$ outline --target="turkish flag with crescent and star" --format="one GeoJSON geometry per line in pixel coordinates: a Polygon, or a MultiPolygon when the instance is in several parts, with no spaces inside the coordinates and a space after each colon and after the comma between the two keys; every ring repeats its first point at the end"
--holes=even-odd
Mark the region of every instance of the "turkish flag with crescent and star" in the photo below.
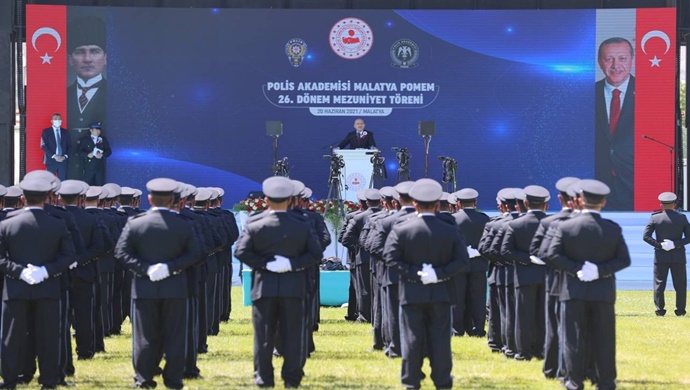
{"type": "Polygon", "coordinates": [[[660,8],[656,9],[638,9],[636,13],[636,35],[635,64],[636,70],[635,101],[635,137],[634,210],[651,210],[659,208],[658,195],[662,192],[669,191],[674,192],[673,181],[675,166],[674,162],[675,150],[645,137],[650,137],[671,146],[675,146],[675,126],[676,68],[676,8],[660,8]]]}
{"type": "Polygon", "coordinates": [[[26,86],[26,172],[45,168],[40,141],[42,129],[50,127],[52,114],[61,113],[64,127],[67,122],[66,112],[67,110],[66,97],[67,59],[67,36],[66,32],[67,6],[26,5],[27,11],[26,42],[26,59],[27,65],[26,86]]]}

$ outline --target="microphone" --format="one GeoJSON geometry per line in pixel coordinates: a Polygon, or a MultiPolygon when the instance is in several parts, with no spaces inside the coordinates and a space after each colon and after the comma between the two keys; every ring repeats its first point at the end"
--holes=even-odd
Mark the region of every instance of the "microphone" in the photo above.
{"type": "Polygon", "coordinates": [[[643,135],[640,137],[644,139],[649,137],[647,137],[647,136],[643,134],[643,135]]]}

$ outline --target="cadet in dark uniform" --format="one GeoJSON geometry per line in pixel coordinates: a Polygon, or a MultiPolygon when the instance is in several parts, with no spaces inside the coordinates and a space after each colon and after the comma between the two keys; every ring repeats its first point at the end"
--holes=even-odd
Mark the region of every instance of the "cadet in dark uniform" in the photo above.
{"type": "Polygon", "coordinates": [[[284,360],[281,375],[286,387],[298,387],[303,377],[305,325],[304,316],[307,282],[310,268],[319,263],[321,255],[321,247],[307,217],[301,216],[287,211],[294,187],[292,180],[277,176],[264,180],[262,188],[267,200],[269,210],[249,218],[236,245],[235,256],[244,263],[252,267],[252,282],[251,297],[253,306],[255,383],[260,387],[273,387],[275,383],[272,360],[274,334],[278,331],[282,342],[282,353],[284,360]]]}
{"type": "Polygon", "coordinates": [[[26,204],[25,210],[18,210],[0,223],[0,270],[5,276],[2,312],[2,347],[0,351],[1,370],[4,381],[0,388],[14,389],[19,381],[19,375],[23,373],[26,360],[28,336],[34,339],[41,374],[39,380],[44,389],[55,389],[61,380],[62,370],[60,365],[59,350],[62,326],[60,306],[61,288],[61,274],[65,272],[76,257],[69,231],[63,221],[50,215],[43,210],[52,184],[43,178],[35,177],[23,180],[20,184],[26,204]],[[28,321],[34,317],[37,321],[28,321]]]}
{"type": "Polygon", "coordinates": [[[501,248],[501,255],[514,263],[515,307],[516,312],[515,329],[517,352],[515,360],[531,360],[532,357],[543,358],[545,292],[544,267],[532,263],[530,257],[530,245],[542,219],[546,216],[545,212],[550,196],[548,189],[540,186],[532,185],[524,188],[525,197],[524,204],[528,210],[526,214],[508,223],[501,248]]]}
{"type": "Polygon", "coordinates": [[[453,308],[453,333],[460,335],[464,332],[471,336],[483,337],[487,334],[484,329],[486,318],[487,275],[488,263],[486,259],[481,256],[478,250],[480,240],[486,224],[490,219],[487,215],[476,210],[476,204],[479,193],[471,188],[465,188],[449,196],[460,203],[460,210],[453,215],[462,235],[468,245],[468,253],[470,260],[467,270],[460,273],[455,278],[458,285],[458,297],[459,303],[453,308]]]}
{"type": "Polygon", "coordinates": [[[501,196],[503,189],[497,193],[496,202],[500,214],[493,217],[486,223],[477,249],[483,257],[489,260],[487,275],[488,291],[487,304],[488,320],[487,343],[492,352],[502,352],[505,346],[502,331],[501,304],[500,292],[503,291],[503,282],[499,283],[499,278],[497,278],[499,268],[503,266],[497,257],[491,255],[490,251],[490,247],[503,219],[509,217],[508,207],[503,202],[501,196]]]}
{"type": "MultiPolygon", "coordinates": [[[[560,311],[559,295],[560,291],[558,287],[557,270],[551,267],[546,267],[545,274],[545,333],[543,374],[548,378],[562,377],[563,373],[560,366],[561,362],[559,351],[559,325],[560,311]]],[[[558,198],[562,208],[558,213],[541,219],[540,224],[530,244],[530,258],[533,264],[544,265],[542,260],[550,242],[550,237],[547,241],[545,237],[550,228],[556,226],[562,221],[571,217],[573,209],[570,204],[573,200],[568,193],[568,187],[580,179],[573,177],[565,177],[557,181],[556,188],[559,192],[558,198]]]]}
{"type": "Polygon", "coordinates": [[[73,326],[76,332],[76,351],[79,359],[91,359],[95,353],[94,338],[95,319],[94,314],[94,288],[97,275],[96,260],[104,251],[103,235],[97,217],[88,213],[82,209],[80,195],[84,188],[85,183],[73,180],[68,180],[63,182],[58,192],[63,204],[68,212],[73,215],[84,242],[85,251],[70,267],[69,309],[72,315],[70,316],[74,321],[73,326]]]}
{"type": "MultiPolygon", "coordinates": [[[[402,356],[401,347],[399,312],[400,308],[399,289],[399,273],[395,267],[390,267],[382,260],[386,266],[382,278],[382,287],[383,291],[382,300],[383,311],[382,318],[389,339],[389,343],[385,351],[387,356],[391,358],[398,358],[402,356]]],[[[386,240],[392,229],[399,222],[412,218],[416,215],[412,199],[409,196],[409,191],[415,183],[411,181],[404,181],[396,185],[394,189],[397,194],[400,210],[380,219],[376,224],[375,229],[371,232],[368,246],[374,255],[382,259],[386,240]]]]}
{"type": "Polygon", "coordinates": [[[501,245],[508,225],[511,221],[520,217],[519,206],[519,197],[524,194],[521,189],[511,188],[507,188],[499,191],[499,196],[506,211],[509,213],[493,227],[494,231],[493,238],[488,247],[489,258],[499,264],[495,277],[498,293],[499,305],[501,320],[501,329],[503,344],[503,352],[508,358],[513,358],[517,349],[515,337],[515,322],[514,265],[510,260],[501,255],[501,245]]]}
{"type": "Polygon", "coordinates": [[[453,386],[451,344],[451,303],[455,300],[452,296],[454,289],[452,278],[459,272],[466,268],[469,260],[465,241],[460,234],[456,225],[445,222],[435,214],[438,210],[442,189],[440,184],[430,179],[419,179],[409,192],[414,201],[419,216],[396,225],[386,239],[383,257],[388,266],[396,268],[400,273],[399,293],[401,306],[400,319],[402,350],[402,364],[401,381],[406,388],[419,390],[421,378],[425,344],[431,367],[431,377],[437,389],[449,389],[453,386]]]}
{"type": "Polygon", "coordinates": [[[350,251],[356,252],[355,261],[355,266],[357,278],[357,298],[359,313],[358,322],[364,322],[371,323],[372,315],[372,299],[370,267],[370,256],[368,252],[359,246],[359,237],[364,226],[370,217],[375,213],[381,211],[380,203],[381,199],[379,190],[375,189],[368,189],[364,192],[368,208],[367,210],[354,216],[349,222],[342,239],[343,245],[350,251]]]}
{"type": "Polygon", "coordinates": [[[631,262],[629,252],[623,236],[621,227],[611,221],[601,217],[600,211],[605,205],[610,189],[602,182],[595,180],[581,180],[578,185],[582,190],[582,199],[584,209],[578,217],[561,222],[556,228],[544,261],[548,264],[562,270],[561,293],[562,314],[561,319],[563,335],[562,345],[564,350],[565,379],[564,383],[567,389],[582,389],[585,376],[586,363],[593,363],[597,374],[597,389],[612,389],[616,387],[615,336],[615,313],[614,309],[616,290],[615,273],[629,266],[631,262]],[[591,348],[591,356],[587,356],[587,348],[591,348]]]}
{"type": "Polygon", "coordinates": [[[177,182],[170,179],[160,178],[151,180],[147,184],[149,203],[153,206],[147,212],[130,218],[124,228],[116,246],[116,256],[134,276],[132,287],[132,299],[133,363],[135,371],[135,385],[144,388],[153,388],[157,385],[153,378],[159,365],[161,352],[165,353],[166,363],[162,373],[165,386],[174,389],[182,389],[185,364],[186,307],[189,286],[185,270],[199,260],[201,252],[191,224],[170,211],[177,182]]]}
{"type": "MultiPolygon", "coordinates": [[[[356,321],[359,317],[358,315],[359,311],[357,299],[357,280],[355,264],[355,259],[356,255],[355,251],[347,250],[347,262],[350,273],[350,277],[347,314],[344,318],[348,321],[356,321]]],[[[367,210],[366,198],[364,196],[364,189],[357,191],[358,209],[345,215],[342,226],[338,234],[338,242],[343,243],[342,239],[350,220],[355,216],[367,210]]]]}
{"type": "Polygon", "coordinates": [[[103,186],[106,182],[106,159],[113,153],[106,137],[101,136],[101,122],[90,123],[90,134],[80,138],[78,141],[78,156],[82,159],[83,173],[83,180],[90,185],[103,186]]]}
{"type": "Polygon", "coordinates": [[[654,267],[654,300],[657,316],[664,316],[666,312],[664,295],[669,271],[670,270],[674,288],[676,292],[676,307],[675,314],[683,317],[686,313],[687,276],[686,265],[686,255],[684,246],[690,243],[690,225],[685,215],[674,210],[677,198],[675,194],[670,192],[664,192],[658,196],[662,209],[653,213],[644,230],[643,240],[655,248],[654,267]]]}

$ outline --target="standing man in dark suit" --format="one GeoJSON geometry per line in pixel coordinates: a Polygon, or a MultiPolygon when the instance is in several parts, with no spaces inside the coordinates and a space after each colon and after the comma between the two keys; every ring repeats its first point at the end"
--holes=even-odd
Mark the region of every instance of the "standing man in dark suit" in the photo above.
{"type": "Polygon", "coordinates": [[[69,232],[64,222],[44,212],[44,206],[52,186],[47,180],[35,177],[20,182],[27,208],[15,211],[12,216],[0,222],[0,270],[5,276],[2,312],[2,347],[0,351],[1,370],[4,381],[0,388],[11,389],[15,388],[25,368],[28,338],[34,338],[41,373],[39,381],[44,389],[55,389],[61,380],[62,372],[59,353],[62,324],[60,305],[61,289],[61,279],[59,275],[66,271],[76,256],[69,232]]]}
{"type": "Polygon", "coordinates": [[[343,140],[338,144],[337,148],[356,149],[376,149],[376,144],[374,138],[373,132],[366,130],[364,122],[361,118],[355,119],[354,125],[355,131],[349,132],[343,140]]]}
{"type": "Polygon", "coordinates": [[[488,260],[482,257],[478,250],[481,237],[489,217],[476,209],[478,192],[471,188],[465,188],[453,194],[459,204],[460,210],[453,215],[461,233],[467,242],[467,248],[470,259],[467,271],[459,273],[455,280],[458,284],[459,302],[453,309],[453,328],[454,334],[461,334],[462,330],[470,336],[484,337],[486,333],[484,329],[486,318],[487,278],[488,260]]]}
{"type": "Polygon", "coordinates": [[[90,134],[81,138],[78,143],[78,155],[83,161],[83,180],[90,185],[103,186],[106,182],[106,158],[112,154],[112,150],[106,137],[101,136],[102,124],[99,122],[95,122],[90,125],[90,134]]]}
{"type": "Polygon", "coordinates": [[[601,217],[600,212],[606,203],[606,197],[611,191],[605,184],[596,180],[582,180],[577,184],[581,189],[583,209],[580,215],[560,223],[555,230],[544,262],[562,271],[560,300],[562,305],[561,319],[563,340],[562,341],[565,371],[564,383],[567,389],[582,389],[587,365],[593,363],[597,376],[597,389],[612,389],[616,387],[615,326],[615,304],[616,290],[615,273],[629,266],[631,261],[628,249],[622,234],[622,228],[615,223],[601,217]]]}
{"type": "Polygon", "coordinates": [[[634,206],[634,136],[635,78],[630,73],[634,60],[634,50],[632,44],[624,38],[616,37],[605,40],[600,44],[598,52],[598,64],[606,77],[595,84],[595,178],[607,184],[612,192],[607,198],[607,209],[612,211],[619,210],[632,210],[634,206]]]}
{"type": "Polygon", "coordinates": [[[402,363],[401,382],[407,389],[419,389],[422,375],[422,365],[425,354],[425,344],[431,367],[431,377],[437,389],[449,389],[453,387],[451,343],[451,304],[454,300],[453,293],[454,289],[452,277],[467,267],[468,257],[466,244],[456,225],[440,219],[436,214],[439,209],[439,200],[443,192],[440,184],[430,179],[421,179],[416,181],[409,194],[414,200],[418,216],[396,225],[387,237],[383,254],[384,260],[388,266],[396,268],[400,273],[399,295],[400,299],[400,319],[402,350],[402,363]]]}
{"type": "Polygon", "coordinates": [[[62,119],[61,114],[56,113],[52,115],[51,124],[52,126],[43,130],[41,140],[41,147],[44,152],[44,162],[46,165],[46,170],[56,175],[63,180],[67,178],[68,168],[68,160],[71,147],[71,140],[68,130],[62,127],[62,119]]]}
{"type": "Polygon", "coordinates": [[[676,307],[675,314],[683,317],[686,313],[687,276],[686,265],[686,255],[684,246],[690,244],[690,225],[685,215],[674,210],[677,198],[676,194],[669,192],[663,192],[658,198],[661,204],[662,210],[654,212],[645,228],[643,240],[655,248],[654,267],[654,299],[657,316],[664,316],[666,312],[664,295],[669,269],[671,273],[674,288],[676,292],[676,307]],[[655,238],[651,237],[655,232],[655,238]]]}
{"type": "Polygon", "coordinates": [[[307,285],[310,269],[320,261],[321,247],[307,217],[287,211],[294,188],[292,181],[286,177],[274,176],[263,181],[262,188],[267,200],[269,210],[251,217],[247,222],[236,246],[235,255],[239,260],[252,267],[252,283],[251,296],[253,307],[255,384],[260,387],[274,387],[275,383],[272,361],[274,346],[274,338],[277,330],[282,343],[283,366],[280,374],[286,387],[298,387],[304,375],[303,342],[305,335],[304,314],[307,285]]]}
{"type": "Polygon", "coordinates": [[[149,211],[130,218],[122,231],[116,247],[116,256],[134,276],[132,292],[133,363],[135,371],[135,386],[143,388],[155,388],[156,383],[153,379],[160,362],[161,354],[165,353],[166,363],[162,373],[165,386],[174,389],[182,389],[185,364],[186,306],[189,286],[185,270],[200,260],[201,250],[191,224],[170,211],[177,182],[171,179],[159,178],[147,182],[149,204],[153,205],[149,211]]]}

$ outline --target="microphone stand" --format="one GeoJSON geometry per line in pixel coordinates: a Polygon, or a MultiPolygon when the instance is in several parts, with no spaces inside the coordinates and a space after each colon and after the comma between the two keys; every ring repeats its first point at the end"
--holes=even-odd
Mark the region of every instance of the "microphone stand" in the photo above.
{"type": "Polygon", "coordinates": [[[429,148],[431,136],[429,135],[423,135],[424,142],[425,156],[425,172],[424,177],[428,179],[428,168],[429,148]]]}
{"type": "Polygon", "coordinates": [[[675,192],[674,179],[674,162],[673,153],[676,149],[677,148],[673,146],[658,140],[652,137],[646,136],[648,135],[643,135],[642,137],[649,140],[657,143],[668,148],[669,148],[670,158],[670,182],[672,191],[675,192]]]}

